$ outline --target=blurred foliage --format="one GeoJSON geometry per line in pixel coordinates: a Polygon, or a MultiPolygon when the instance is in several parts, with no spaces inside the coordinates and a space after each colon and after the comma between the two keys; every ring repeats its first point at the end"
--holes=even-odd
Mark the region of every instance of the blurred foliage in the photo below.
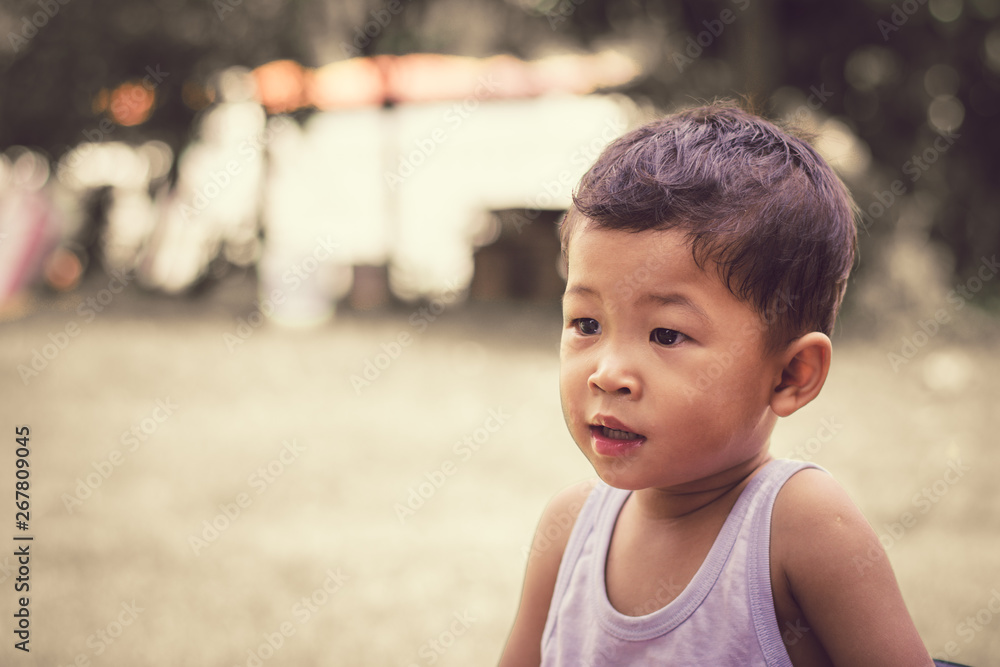
{"type": "Polygon", "coordinates": [[[1000,170],[1000,0],[853,0],[836,4],[817,0],[719,0],[658,2],[651,0],[260,0],[17,0],[0,7],[0,145],[25,144],[42,148],[55,157],[83,139],[83,132],[98,125],[94,102],[100,91],[145,76],[151,67],[168,74],[157,88],[157,106],[150,120],[139,127],[114,129],[114,139],[160,138],[177,148],[185,142],[196,112],[181,100],[184,85],[210,86],[213,75],[231,64],[252,67],[282,57],[315,66],[352,55],[429,51],[482,57],[507,52],[527,59],[567,50],[589,51],[613,46],[630,52],[643,62],[647,74],[624,92],[664,110],[717,96],[747,98],[765,113],[778,113],[790,100],[806,105],[812,92],[822,91],[819,113],[837,118],[870,149],[870,165],[850,183],[866,216],[867,236],[873,239],[905,227],[952,249],[956,275],[971,275],[982,258],[1000,250],[1000,194],[995,186],[1000,170]],[[953,127],[957,137],[944,151],[932,149],[941,127],[953,127]],[[880,216],[878,205],[898,180],[901,192],[880,216]],[[926,153],[935,160],[924,169],[913,164],[926,153]],[[34,36],[22,39],[40,12],[34,36]]]}
{"type": "Polygon", "coordinates": [[[218,0],[155,0],[148,2],[109,0],[19,0],[4,7],[1,27],[3,38],[0,63],[0,145],[24,144],[41,148],[54,157],[85,139],[84,131],[97,129],[101,117],[94,113],[94,100],[102,89],[112,89],[124,81],[142,79],[153,69],[163,81],[156,83],[157,107],[150,122],[137,128],[116,128],[107,139],[160,138],[175,146],[183,144],[195,112],[183,103],[181,92],[184,82],[208,84],[217,71],[234,64],[256,65],[279,57],[300,58],[302,42],[297,37],[302,20],[300,3],[289,0],[218,0]],[[31,34],[30,21],[45,10],[44,5],[59,7],[57,12],[47,9],[52,16],[26,41],[10,37],[31,34]]]}

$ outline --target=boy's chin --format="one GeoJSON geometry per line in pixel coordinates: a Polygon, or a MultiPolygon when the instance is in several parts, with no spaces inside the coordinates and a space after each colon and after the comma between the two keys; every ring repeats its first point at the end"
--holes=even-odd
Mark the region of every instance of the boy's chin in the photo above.
{"type": "Polygon", "coordinates": [[[639,491],[649,487],[646,485],[622,476],[615,476],[607,477],[599,474],[600,479],[609,486],[620,490],[635,491],[639,491]]]}
{"type": "Polygon", "coordinates": [[[634,458],[630,460],[618,459],[612,461],[602,460],[595,461],[592,454],[590,461],[598,477],[609,486],[620,489],[634,491],[649,487],[648,478],[646,480],[640,463],[634,458]]]}

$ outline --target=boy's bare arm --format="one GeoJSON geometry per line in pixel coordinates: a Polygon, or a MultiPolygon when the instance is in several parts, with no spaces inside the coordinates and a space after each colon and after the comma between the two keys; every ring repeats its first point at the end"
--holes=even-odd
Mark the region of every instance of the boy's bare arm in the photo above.
{"type": "Polygon", "coordinates": [[[569,486],[554,497],[544,511],[537,527],[528,559],[520,604],[515,621],[500,662],[500,667],[523,667],[539,665],[541,661],[541,640],[561,560],[573,526],[585,500],[594,486],[596,480],[589,480],[569,486]]]}
{"type": "Polygon", "coordinates": [[[906,608],[887,557],[871,527],[840,485],[828,473],[807,468],[790,478],[777,497],[772,517],[771,553],[778,571],[784,574],[790,594],[804,615],[807,624],[835,665],[857,667],[930,667],[932,662],[906,608]]]}

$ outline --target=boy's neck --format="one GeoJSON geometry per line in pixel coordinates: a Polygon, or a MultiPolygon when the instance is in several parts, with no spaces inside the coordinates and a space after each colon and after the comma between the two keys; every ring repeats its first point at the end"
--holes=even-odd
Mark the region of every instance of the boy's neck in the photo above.
{"type": "Polygon", "coordinates": [[[724,504],[727,513],[734,503],[739,494],[756,472],[773,459],[766,446],[754,457],[726,470],[684,485],[667,488],[649,488],[636,491],[632,494],[635,505],[643,519],[658,521],[681,521],[693,519],[716,507],[721,508],[724,504]]]}

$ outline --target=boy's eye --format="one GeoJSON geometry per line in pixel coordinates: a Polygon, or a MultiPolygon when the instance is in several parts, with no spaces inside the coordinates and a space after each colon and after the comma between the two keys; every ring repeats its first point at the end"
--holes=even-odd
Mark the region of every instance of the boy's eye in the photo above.
{"type": "Polygon", "coordinates": [[[684,336],[685,335],[675,330],[663,328],[657,328],[652,331],[650,335],[650,340],[660,345],[667,346],[672,346],[683,340],[684,336]]]}
{"type": "Polygon", "coordinates": [[[573,321],[574,325],[581,334],[588,335],[594,335],[600,333],[600,324],[595,319],[589,318],[579,318],[573,321]]]}

